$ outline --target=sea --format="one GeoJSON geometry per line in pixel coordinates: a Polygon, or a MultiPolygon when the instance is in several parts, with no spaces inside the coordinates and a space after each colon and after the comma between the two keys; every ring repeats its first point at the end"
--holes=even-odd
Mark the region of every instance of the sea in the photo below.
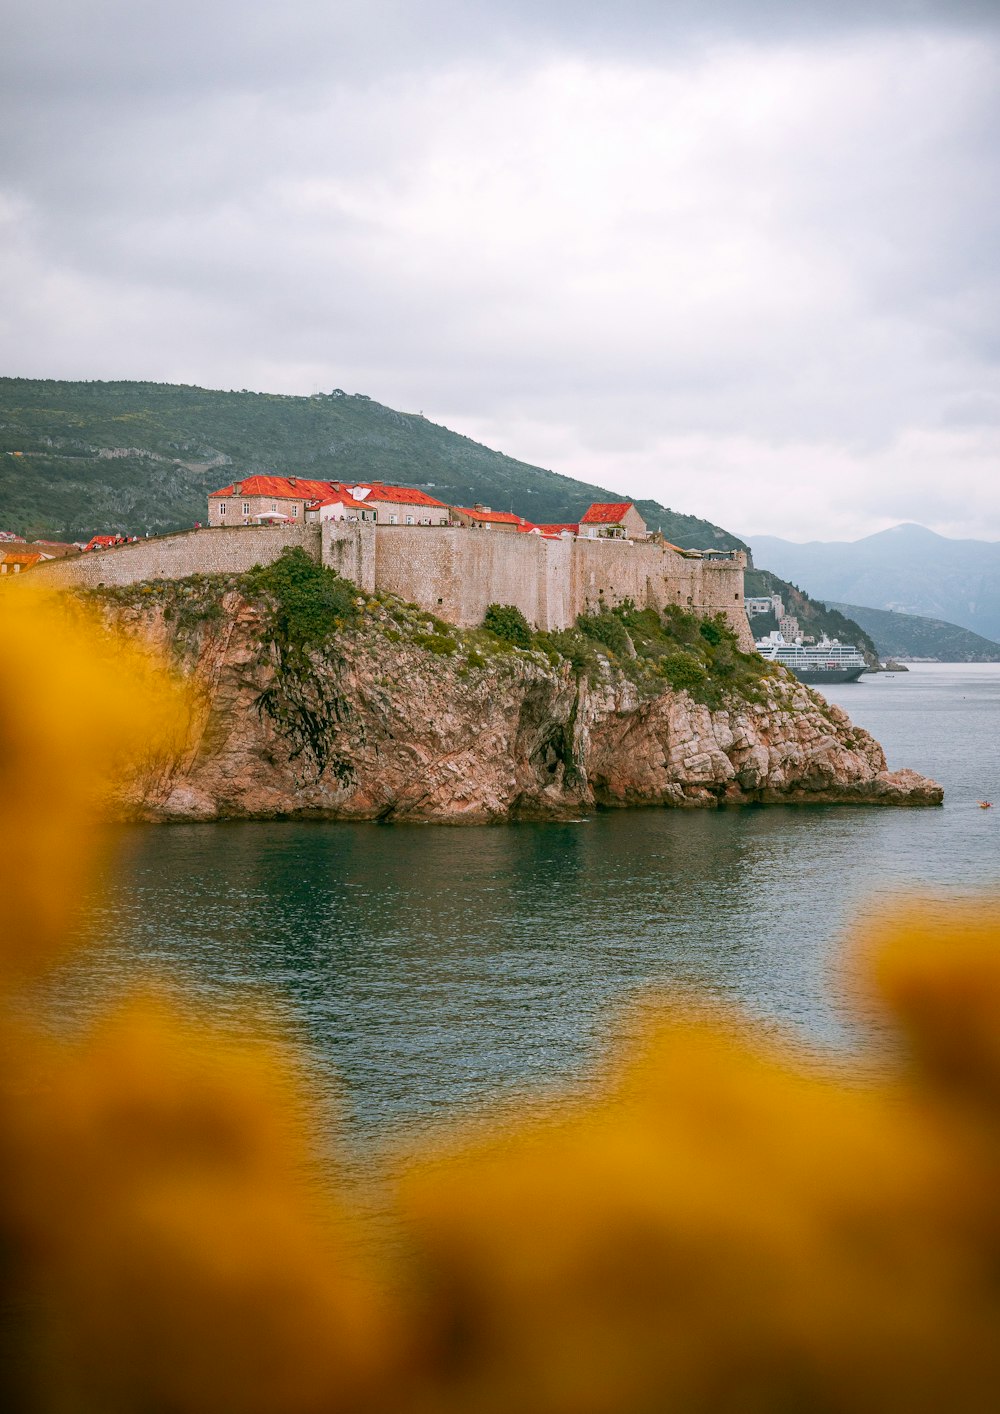
{"type": "Polygon", "coordinates": [[[839,981],[845,946],[908,899],[933,894],[945,900],[1000,888],[1000,665],[914,664],[908,673],[869,675],[825,692],[883,744],[891,768],[910,766],[943,784],[946,803],[937,809],[795,806],[683,812],[663,809],[603,811],[568,822],[475,827],[334,822],[227,823],[128,827],[119,832],[118,853],[83,908],[81,930],[94,944],[64,995],[77,1018],[142,977],[152,978],[193,1015],[235,1022],[264,1008],[296,1051],[357,1152],[380,1147],[430,1123],[514,1096],[529,1098],[568,1090],[604,1053],[631,1013],[653,994],[699,994],[830,1053],[850,1052],[857,1038],[839,981]]]}

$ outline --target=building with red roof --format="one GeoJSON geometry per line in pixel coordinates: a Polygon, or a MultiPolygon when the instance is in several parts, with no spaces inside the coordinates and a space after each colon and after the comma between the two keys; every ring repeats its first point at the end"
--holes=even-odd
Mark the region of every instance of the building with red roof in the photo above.
{"type": "Polygon", "coordinates": [[[353,484],[288,476],[260,476],[248,477],[211,493],[208,498],[208,516],[210,526],[317,521],[336,519],[363,521],[368,520],[383,524],[449,524],[448,506],[418,489],[375,482],[353,484]]]}
{"type": "Polygon", "coordinates": [[[425,525],[446,526],[451,523],[450,507],[418,488],[375,482],[368,482],[345,486],[354,499],[375,510],[372,519],[383,525],[425,525]]]}
{"type": "Polygon", "coordinates": [[[495,530],[514,533],[524,528],[530,528],[530,524],[521,517],[509,512],[493,511],[490,507],[477,503],[473,508],[451,507],[452,518],[457,524],[480,530],[495,530]]]}
{"type": "Polygon", "coordinates": [[[22,551],[10,551],[0,554],[0,575],[18,574],[32,568],[44,560],[52,558],[39,552],[26,549],[22,551]]]}
{"type": "Polygon", "coordinates": [[[632,502],[616,503],[593,503],[581,518],[579,530],[580,535],[589,538],[647,539],[647,525],[632,502]]]}
{"type": "Polygon", "coordinates": [[[85,552],[100,550],[105,550],[126,543],[124,537],[115,533],[114,535],[94,535],[88,543],[83,547],[85,552]]]}

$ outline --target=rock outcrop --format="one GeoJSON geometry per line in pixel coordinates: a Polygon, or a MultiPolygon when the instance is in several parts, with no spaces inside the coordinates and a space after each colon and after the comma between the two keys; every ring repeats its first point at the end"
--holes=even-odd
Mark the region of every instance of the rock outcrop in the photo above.
{"type": "Polygon", "coordinates": [[[121,812],[148,820],[303,817],[473,822],[572,815],[599,806],[659,805],[685,807],[791,802],[927,805],[941,803],[942,788],[911,771],[888,772],[881,746],[836,707],[784,674],[763,679],[754,700],[737,699],[715,710],[668,686],[652,697],[606,661],[589,678],[539,652],[504,651],[485,656],[448,650],[431,633],[423,644],[394,631],[383,606],[369,604],[355,627],[342,628],[326,648],[309,654],[303,671],[284,673],[260,606],[230,590],[218,616],[181,628],[157,603],[115,610],[125,625],[171,652],[196,689],[186,746],[175,758],[121,789],[121,812]]]}

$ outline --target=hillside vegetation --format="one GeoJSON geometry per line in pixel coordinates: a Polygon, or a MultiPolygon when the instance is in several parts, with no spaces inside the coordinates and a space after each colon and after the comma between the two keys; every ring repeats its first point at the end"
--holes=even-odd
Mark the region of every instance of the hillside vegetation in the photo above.
{"type": "MultiPolygon", "coordinates": [[[[337,390],[308,397],[207,390],[191,386],[136,382],[76,382],[0,378],[0,527],[25,535],[76,540],[98,532],[159,533],[206,520],[206,493],[244,475],[265,472],[344,480],[380,479],[419,486],[449,504],[485,503],[541,522],[576,521],[592,501],[625,499],[624,495],[509,458],[416,414],[399,412],[362,395],[337,390]]],[[[636,503],[651,528],[684,547],[743,548],[743,542],[721,528],[647,500],[636,503]]]]}
{"type": "Polygon", "coordinates": [[[897,612],[841,603],[831,606],[857,622],[870,634],[883,658],[926,660],[946,662],[1000,662],[1000,644],[945,621],[897,612]]]}

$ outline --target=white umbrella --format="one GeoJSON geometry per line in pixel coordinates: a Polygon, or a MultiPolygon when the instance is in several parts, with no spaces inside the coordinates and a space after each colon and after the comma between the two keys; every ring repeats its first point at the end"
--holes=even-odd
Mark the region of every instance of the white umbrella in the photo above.
{"type": "Polygon", "coordinates": [[[283,513],[273,511],[262,513],[254,518],[258,521],[287,521],[291,518],[283,513]]]}

